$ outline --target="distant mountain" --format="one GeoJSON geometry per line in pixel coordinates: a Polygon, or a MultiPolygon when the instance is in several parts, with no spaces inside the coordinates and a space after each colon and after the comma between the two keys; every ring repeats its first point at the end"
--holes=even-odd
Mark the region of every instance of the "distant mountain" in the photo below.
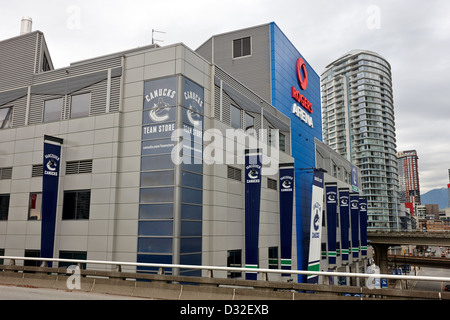
{"type": "Polygon", "coordinates": [[[440,189],[434,189],[422,195],[421,196],[421,203],[422,205],[427,204],[438,204],[439,206],[439,210],[442,210],[448,207],[448,189],[446,188],[442,188],[440,189]]]}

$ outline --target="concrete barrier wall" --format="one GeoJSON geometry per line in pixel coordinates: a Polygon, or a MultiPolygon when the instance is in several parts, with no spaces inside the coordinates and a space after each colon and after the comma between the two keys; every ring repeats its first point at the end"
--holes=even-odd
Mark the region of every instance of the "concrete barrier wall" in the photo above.
{"type": "MultiPolygon", "coordinates": [[[[87,276],[85,270],[79,278],[80,291],[153,299],[170,300],[346,300],[377,299],[381,298],[388,299],[413,299],[450,300],[450,292],[433,292],[384,289],[373,290],[366,288],[317,285],[280,282],[252,281],[229,279],[200,278],[173,276],[136,274],[115,272],[96,272],[87,276]],[[352,296],[343,296],[344,292],[352,296]],[[304,293],[313,291],[315,293],[304,293]],[[105,277],[109,274],[110,278],[105,277]]],[[[56,269],[49,270],[57,272],[39,272],[42,268],[30,268],[31,272],[23,269],[14,271],[0,271],[0,284],[10,286],[58,289],[56,290],[75,291],[79,289],[74,288],[73,276],[67,275],[56,269]]]]}

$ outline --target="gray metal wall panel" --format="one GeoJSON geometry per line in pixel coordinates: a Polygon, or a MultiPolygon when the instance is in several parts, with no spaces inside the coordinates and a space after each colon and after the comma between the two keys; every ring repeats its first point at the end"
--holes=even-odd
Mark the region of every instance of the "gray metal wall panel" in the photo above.
{"type": "Polygon", "coordinates": [[[214,37],[214,63],[226,70],[241,82],[249,88],[253,90],[266,101],[271,101],[271,96],[270,83],[271,79],[270,60],[270,25],[265,25],[257,27],[246,29],[227,34],[220,35],[214,37]],[[252,55],[248,57],[233,59],[233,40],[251,36],[252,55]]]}
{"type": "Polygon", "coordinates": [[[19,87],[24,87],[30,84],[34,73],[36,53],[36,47],[37,33],[36,32],[13,38],[0,42],[0,91],[3,91],[19,87]]]}

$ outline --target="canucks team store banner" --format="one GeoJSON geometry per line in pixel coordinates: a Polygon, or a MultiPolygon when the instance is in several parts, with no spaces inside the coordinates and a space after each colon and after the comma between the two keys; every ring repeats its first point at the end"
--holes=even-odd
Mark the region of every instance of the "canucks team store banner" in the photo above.
{"type": "Polygon", "coordinates": [[[349,215],[349,189],[339,189],[339,203],[340,215],[341,237],[341,257],[342,261],[349,261],[349,220],[350,222],[349,215]]]}
{"type": "MultiPolygon", "coordinates": [[[[292,262],[292,239],[293,217],[294,176],[294,164],[280,164],[280,169],[279,173],[280,181],[280,242],[281,264],[281,269],[287,270],[291,270],[292,262]]],[[[289,274],[283,274],[283,276],[289,276],[289,274]]]]}
{"type": "Polygon", "coordinates": [[[353,194],[350,194],[350,209],[351,223],[352,245],[352,254],[353,258],[359,258],[360,241],[359,238],[359,195],[355,193],[351,193],[353,194]]]}
{"type": "MultiPolygon", "coordinates": [[[[48,136],[44,136],[44,143],[43,170],[42,203],[41,241],[41,258],[53,258],[54,251],[55,235],[56,218],[58,198],[58,194],[61,157],[61,146],[63,143],[63,139],[48,136]]],[[[51,267],[52,263],[48,262],[47,266],[51,267]]]]}
{"type": "Polygon", "coordinates": [[[360,211],[360,228],[361,252],[361,256],[367,256],[367,199],[361,198],[359,199],[360,211]]]}
{"type": "MultiPolygon", "coordinates": [[[[245,159],[245,268],[258,268],[258,249],[260,214],[261,182],[261,171],[262,167],[261,162],[261,154],[260,150],[246,150],[245,159]]],[[[246,272],[246,280],[257,280],[257,274],[250,272],[246,272]]]]}
{"type": "MultiPolygon", "coordinates": [[[[311,214],[310,241],[309,256],[308,267],[308,271],[319,271],[320,266],[321,252],[321,239],[322,219],[323,207],[322,209],[323,200],[324,172],[314,169],[312,193],[311,214]]],[[[308,283],[318,283],[318,276],[314,275],[308,275],[307,280],[308,283]]]]}
{"type": "Polygon", "coordinates": [[[328,259],[330,265],[336,265],[336,237],[337,231],[336,233],[337,227],[337,184],[330,184],[326,186],[326,202],[327,210],[326,208],[327,218],[327,225],[328,259]]]}

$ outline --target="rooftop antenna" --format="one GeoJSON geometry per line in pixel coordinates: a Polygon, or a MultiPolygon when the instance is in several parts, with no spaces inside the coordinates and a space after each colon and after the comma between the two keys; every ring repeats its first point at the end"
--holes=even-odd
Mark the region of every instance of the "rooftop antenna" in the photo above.
{"type": "Polygon", "coordinates": [[[154,38],[154,34],[157,33],[165,34],[165,32],[156,30],[154,29],[152,29],[152,44],[155,44],[156,41],[160,42],[164,42],[163,40],[159,40],[154,38]]]}

